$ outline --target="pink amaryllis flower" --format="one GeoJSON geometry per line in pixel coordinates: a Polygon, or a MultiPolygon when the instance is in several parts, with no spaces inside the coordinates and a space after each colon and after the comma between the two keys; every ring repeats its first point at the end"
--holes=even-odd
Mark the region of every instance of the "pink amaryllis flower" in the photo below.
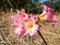
{"type": "Polygon", "coordinates": [[[24,23],[24,24],[26,31],[24,35],[30,34],[28,35],[32,36],[36,36],[34,35],[36,34],[37,30],[40,30],[40,27],[37,23],[36,25],[37,16],[32,15],[32,17],[31,15],[27,22],[24,23]]]}
{"type": "Polygon", "coordinates": [[[40,18],[47,21],[52,23],[53,24],[54,24],[58,21],[54,12],[52,11],[54,10],[49,7],[45,5],[42,5],[43,9],[44,7],[43,12],[40,16],[40,18]]]}

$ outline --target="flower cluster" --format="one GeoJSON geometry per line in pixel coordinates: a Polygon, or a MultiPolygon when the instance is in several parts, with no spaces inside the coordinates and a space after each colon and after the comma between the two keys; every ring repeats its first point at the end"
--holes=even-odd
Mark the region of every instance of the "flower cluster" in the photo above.
{"type": "Polygon", "coordinates": [[[40,30],[40,26],[37,24],[36,23],[37,19],[38,21],[38,16],[33,15],[29,15],[29,16],[23,11],[17,11],[17,12],[16,16],[11,16],[12,22],[11,26],[15,28],[15,29],[14,33],[18,36],[24,36],[28,34],[31,36],[35,36],[35,35],[38,29],[39,30],[40,30]]]}
{"type": "Polygon", "coordinates": [[[11,16],[12,24],[11,25],[14,29],[15,27],[15,29],[14,33],[18,36],[24,36],[29,34],[32,38],[33,35],[34,37],[35,35],[38,29],[39,31],[40,29],[40,25],[36,23],[40,18],[40,21],[44,21],[44,20],[52,23],[53,26],[57,21],[58,21],[55,16],[55,14],[51,8],[45,5],[41,5],[44,9],[41,15],[28,15],[26,14],[24,9],[23,9],[20,11],[18,10],[15,16],[11,16]]]}

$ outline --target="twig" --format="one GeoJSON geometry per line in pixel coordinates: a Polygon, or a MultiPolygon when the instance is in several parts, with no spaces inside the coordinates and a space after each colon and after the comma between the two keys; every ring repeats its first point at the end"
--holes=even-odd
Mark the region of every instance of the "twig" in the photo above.
{"type": "Polygon", "coordinates": [[[6,1],[10,4],[11,7],[13,7],[13,6],[9,0],[6,1]]]}
{"type": "Polygon", "coordinates": [[[41,39],[42,38],[44,43],[47,45],[47,43],[39,30],[37,31],[39,35],[40,37],[41,35],[41,39]]]}
{"type": "Polygon", "coordinates": [[[6,39],[9,45],[13,45],[12,44],[8,39],[5,34],[3,30],[1,30],[2,33],[6,39]]]}
{"type": "Polygon", "coordinates": [[[1,40],[3,40],[1,34],[0,35],[1,40]]]}
{"type": "Polygon", "coordinates": [[[3,39],[0,33],[0,37],[2,41],[1,42],[1,43],[5,43],[7,45],[7,44],[3,39]]]}

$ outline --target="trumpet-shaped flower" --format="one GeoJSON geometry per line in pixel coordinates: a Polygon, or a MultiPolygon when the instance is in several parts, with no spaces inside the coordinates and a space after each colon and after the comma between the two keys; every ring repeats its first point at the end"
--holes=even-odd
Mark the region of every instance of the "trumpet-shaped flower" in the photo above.
{"type": "Polygon", "coordinates": [[[45,5],[43,5],[41,6],[45,9],[43,9],[43,13],[40,15],[40,19],[43,20],[45,20],[52,23],[53,24],[54,24],[58,21],[56,17],[54,12],[52,11],[54,10],[49,7],[45,5]]]}

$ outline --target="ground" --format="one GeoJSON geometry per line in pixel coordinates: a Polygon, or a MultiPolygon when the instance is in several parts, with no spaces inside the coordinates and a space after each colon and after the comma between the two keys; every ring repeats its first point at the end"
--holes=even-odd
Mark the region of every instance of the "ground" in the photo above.
{"type": "MultiPolygon", "coordinates": [[[[4,12],[0,14],[0,45],[45,45],[42,39],[39,35],[37,35],[34,37],[33,38],[28,36],[24,37],[18,37],[14,35],[13,31],[14,31],[10,25],[11,21],[10,20],[10,16],[14,13],[8,12],[4,12]]],[[[44,24],[40,23],[42,26],[40,30],[48,45],[60,45],[60,15],[59,17],[60,14],[57,13],[57,17],[59,21],[56,23],[54,27],[50,26],[52,25],[48,23],[44,24]]],[[[38,34],[38,33],[37,32],[37,34],[38,34]]]]}

